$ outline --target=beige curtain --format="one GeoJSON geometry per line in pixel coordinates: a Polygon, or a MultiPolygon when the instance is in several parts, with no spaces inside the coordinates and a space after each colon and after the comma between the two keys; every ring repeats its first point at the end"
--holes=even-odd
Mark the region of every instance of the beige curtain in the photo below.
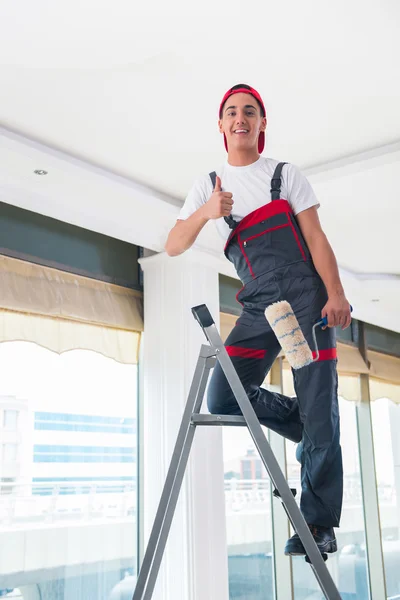
{"type": "Polygon", "coordinates": [[[361,373],[366,374],[369,372],[368,367],[361,355],[357,347],[352,346],[339,342],[337,343],[338,371],[340,375],[357,375],[361,373]]]}
{"type": "Polygon", "coordinates": [[[378,379],[372,377],[370,380],[370,392],[371,400],[374,401],[378,400],[382,398],[387,398],[396,404],[400,404],[400,385],[398,384],[390,383],[390,382],[378,379]]]}
{"type": "Polygon", "coordinates": [[[387,355],[373,351],[368,351],[368,358],[370,362],[370,392],[371,400],[378,400],[381,398],[387,398],[400,405],[400,358],[387,355]]]}
{"type": "Polygon", "coordinates": [[[0,256],[0,342],[20,340],[33,342],[59,353],[74,349],[86,349],[95,351],[123,363],[133,364],[137,363],[140,334],[143,330],[142,299],[140,292],[50,268],[3,256],[0,256]]]}
{"type": "Polygon", "coordinates": [[[230,333],[235,326],[238,317],[230,314],[224,313],[220,313],[220,333],[221,337],[224,342],[230,333]]]}
{"type": "Polygon", "coordinates": [[[400,358],[383,354],[375,351],[368,351],[368,359],[370,362],[370,376],[374,378],[400,386],[400,358]]]}

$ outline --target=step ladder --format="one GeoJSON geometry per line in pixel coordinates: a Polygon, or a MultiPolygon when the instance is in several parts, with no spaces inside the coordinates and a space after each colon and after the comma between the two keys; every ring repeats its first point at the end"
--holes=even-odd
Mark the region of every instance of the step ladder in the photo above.
{"type": "Polygon", "coordinates": [[[275,487],[274,496],[280,499],[289,519],[300,538],[306,551],[306,560],[310,565],[327,600],[342,600],[325,563],[327,555],[320,552],[294,498],[295,490],[291,490],[281,470],[228,354],[210,313],[206,305],[200,305],[192,308],[192,313],[202,328],[210,345],[202,345],[200,351],[178,435],[163,490],[132,600],[151,600],[179,495],[196,429],[200,426],[246,426],[249,431],[271,480],[275,487]],[[203,399],[210,371],[215,365],[218,360],[237,400],[243,416],[235,416],[200,414],[203,399]]]}

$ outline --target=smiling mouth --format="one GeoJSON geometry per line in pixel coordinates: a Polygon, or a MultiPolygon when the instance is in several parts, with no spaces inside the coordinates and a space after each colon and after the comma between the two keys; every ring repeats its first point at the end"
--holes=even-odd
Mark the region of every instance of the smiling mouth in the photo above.
{"type": "Polygon", "coordinates": [[[244,135],[249,133],[249,130],[243,129],[237,129],[239,130],[234,130],[234,134],[239,135],[244,135]]]}

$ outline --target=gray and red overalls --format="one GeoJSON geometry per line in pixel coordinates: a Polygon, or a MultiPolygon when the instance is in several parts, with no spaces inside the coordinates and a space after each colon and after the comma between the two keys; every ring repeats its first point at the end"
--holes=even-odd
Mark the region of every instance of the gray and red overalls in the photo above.
{"type": "MultiPolygon", "coordinates": [[[[317,340],[320,351],[318,361],[293,372],[296,399],[260,388],[281,348],[264,315],[265,308],[274,302],[285,300],[290,303],[305,337],[312,349],[312,325],[321,318],[321,312],[328,299],[326,289],[314,266],[311,256],[288,201],[280,198],[282,169],[285,163],[278,163],[271,183],[271,202],[250,213],[237,224],[231,216],[224,218],[232,230],[225,247],[225,255],[234,265],[243,286],[236,298],[244,308],[225,345],[261,424],[295,442],[303,441],[301,468],[301,510],[307,523],[328,527],[338,527],[341,513],[343,486],[343,478],[338,409],[335,328],[317,329],[317,340]]],[[[211,413],[236,415],[241,414],[235,398],[218,362],[211,377],[208,393],[208,406],[211,413]]],[[[216,179],[213,172],[210,179],[216,179]]]]}

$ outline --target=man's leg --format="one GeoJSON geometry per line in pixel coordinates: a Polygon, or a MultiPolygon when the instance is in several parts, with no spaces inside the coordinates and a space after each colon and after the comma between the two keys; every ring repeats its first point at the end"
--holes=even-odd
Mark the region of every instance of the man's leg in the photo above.
{"type": "MultiPolygon", "coordinates": [[[[252,314],[243,314],[225,342],[225,346],[261,424],[289,439],[296,442],[300,441],[303,429],[300,419],[298,401],[281,394],[268,391],[260,387],[271,367],[280,350],[279,343],[262,313],[256,317],[252,314]]],[[[212,414],[220,414],[241,415],[240,409],[218,361],[212,375],[208,391],[208,408],[212,414]]]]}
{"type": "MultiPolygon", "coordinates": [[[[337,368],[335,330],[327,328],[323,331],[318,325],[316,332],[320,356],[318,361],[300,369],[293,371],[294,383],[304,427],[301,457],[301,478],[302,484],[301,511],[308,524],[313,526],[311,529],[321,550],[331,553],[337,549],[332,527],[338,527],[341,515],[343,488],[343,478],[342,457],[340,443],[340,425],[337,390],[337,368]]],[[[314,302],[311,310],[295,312],[300,326],[311,348],[313,349],[312,326],[320,316],[320,311],[327,297],[322,289],[320,306],[314,302]]],[[[297,536],[288,541],[286,552],[291,554],[304,553],[297,536]]]]}
{"type": "Polygon", "coordinates": [[[342,508],[343,480],[342,459],[340,443],[340,425],[337,392],[337,383],[336,360],[322,360],[299,370],[294,373],[295,387],[304,420],[304,428],[301,459],[302,471],[301,477],[302,484],[301,508],[306,521],[311,524],[316,524],[328,527],[338,527],[342,508]]]}

